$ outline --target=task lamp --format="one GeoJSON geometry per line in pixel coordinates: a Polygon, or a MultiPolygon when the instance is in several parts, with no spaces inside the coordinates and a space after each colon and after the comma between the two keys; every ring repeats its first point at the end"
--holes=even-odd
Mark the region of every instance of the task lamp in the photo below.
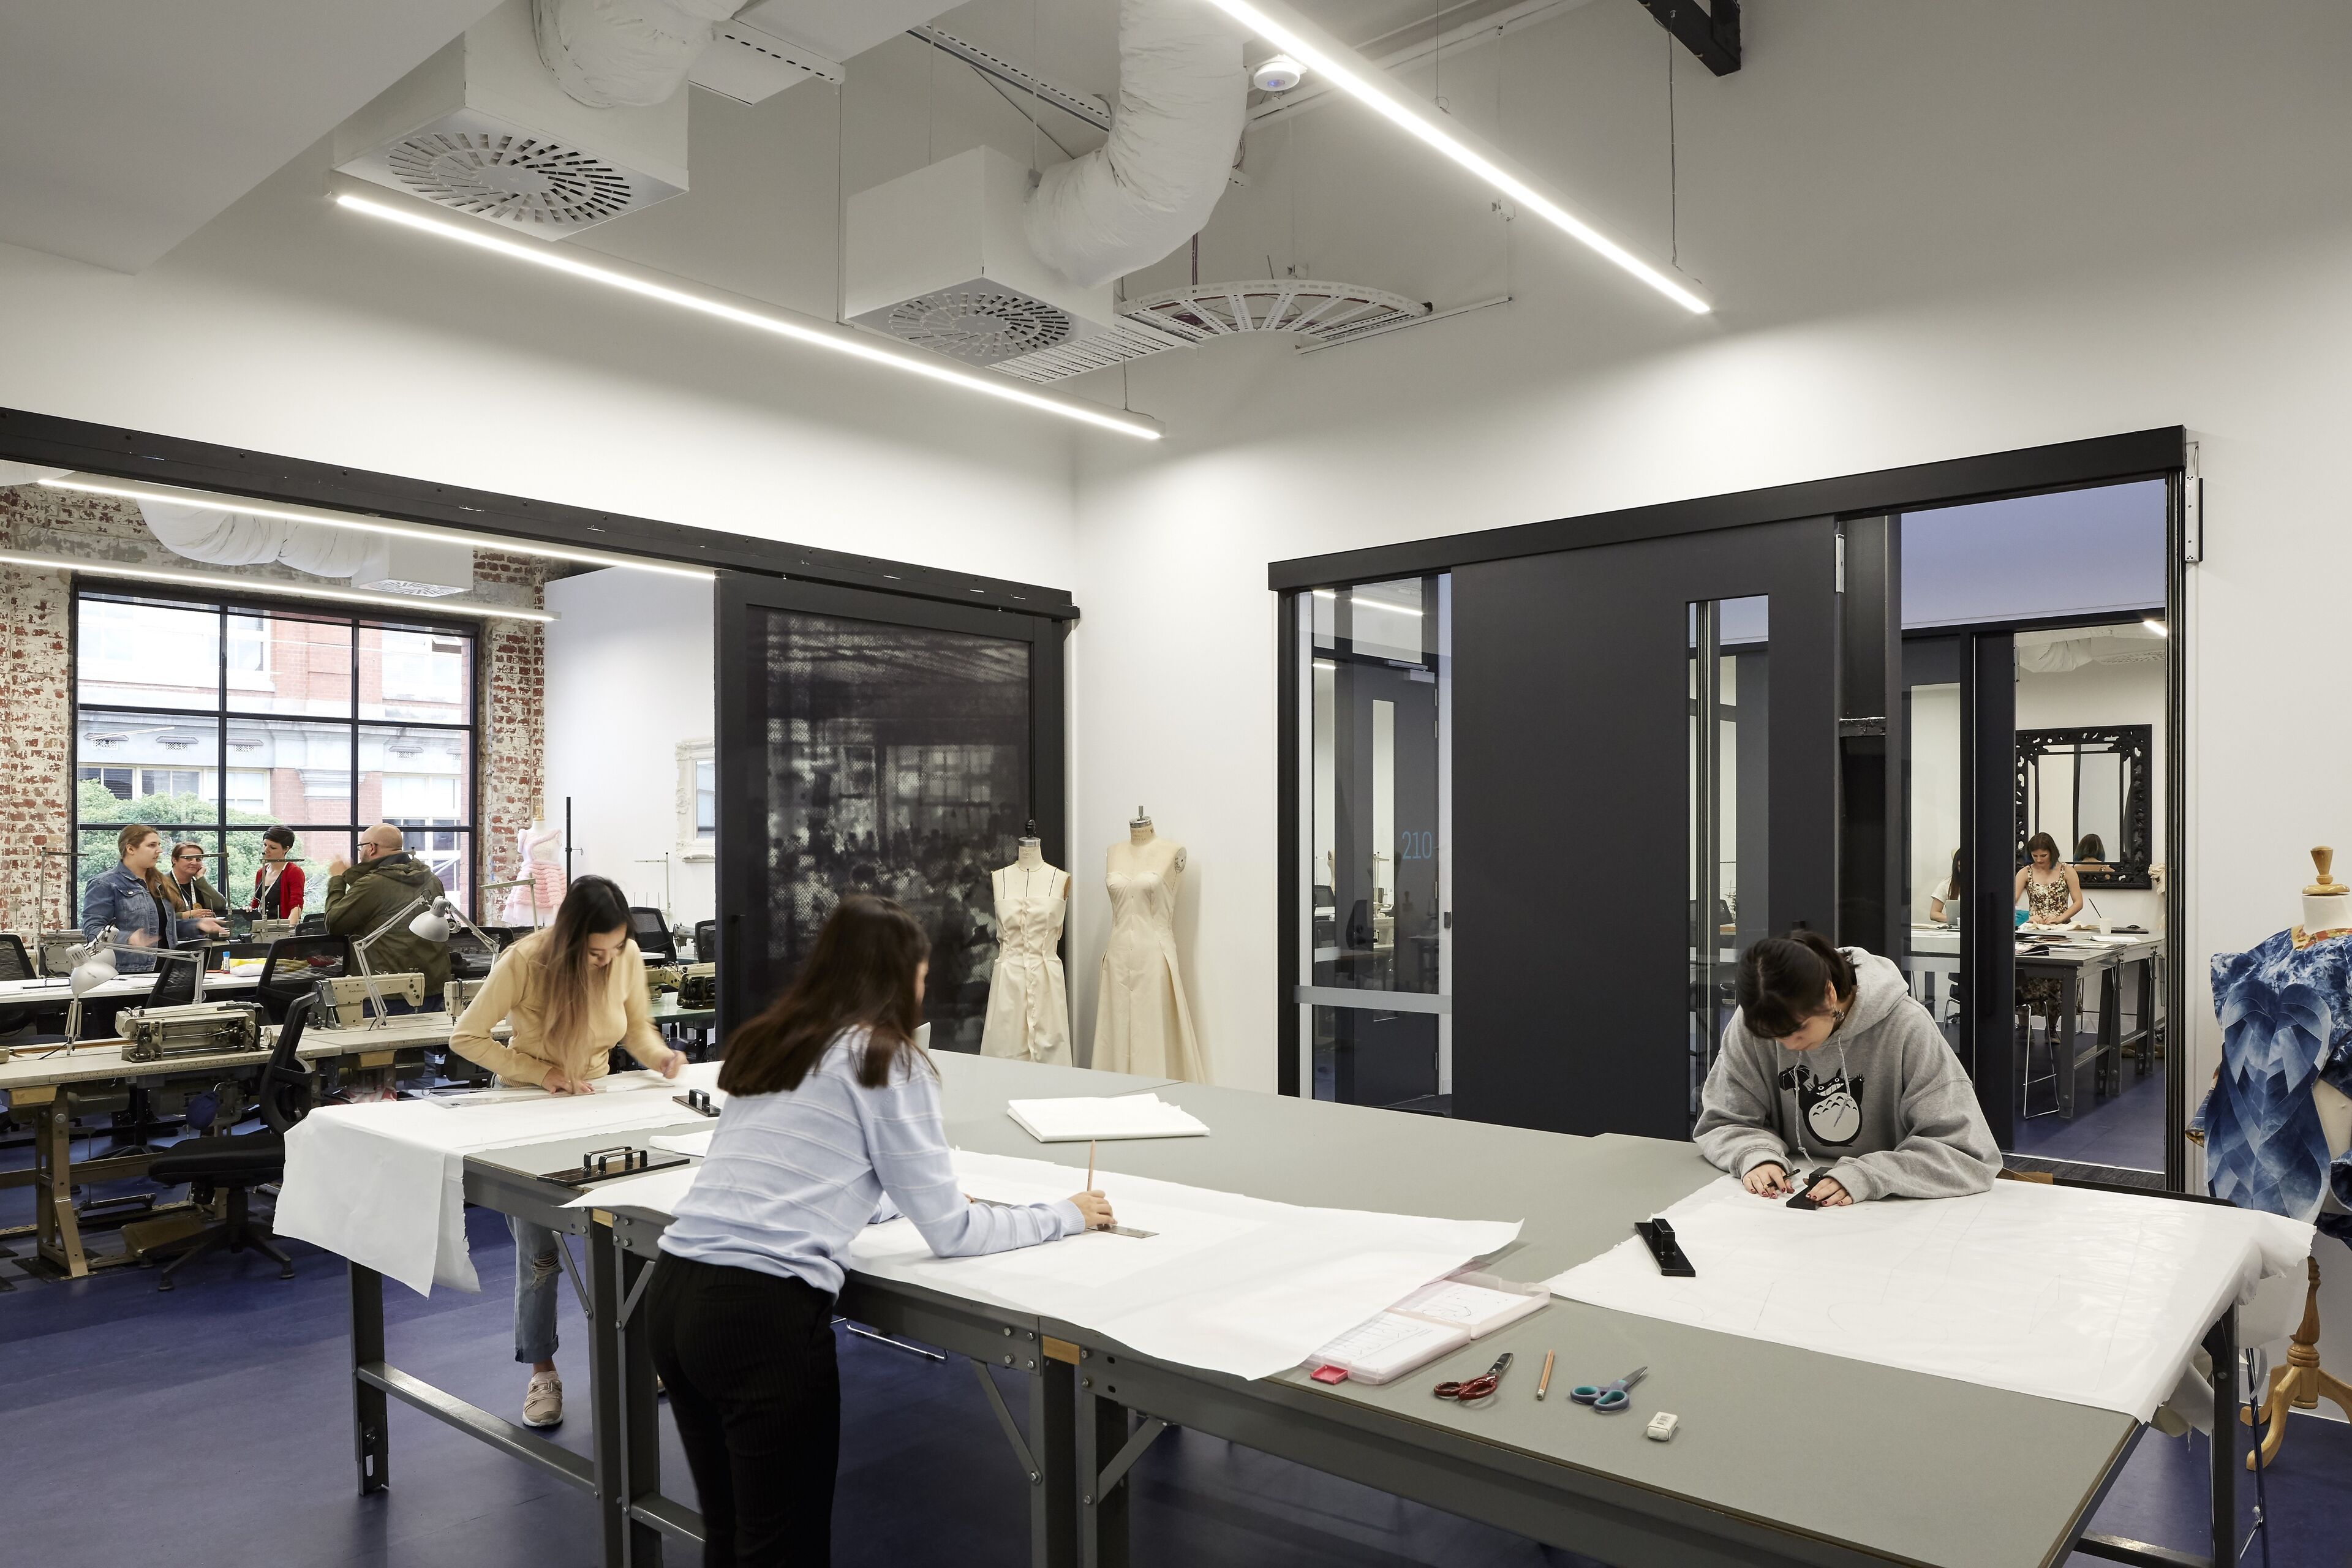
{"type": "Polygon", "coordinates": [[[494,953],[499,945],[466,917],[446,895],[429,899],[416,896],[376,929],[353,942],[353,952],[369,994],[373,1012],[368,1027],[381,1027],[384,1020],[383,1002],[367,959],[367,948],[404,921],[408,933],[429,942],[445,944],[451,936],[451,921],[477,937],[494,953]]]}

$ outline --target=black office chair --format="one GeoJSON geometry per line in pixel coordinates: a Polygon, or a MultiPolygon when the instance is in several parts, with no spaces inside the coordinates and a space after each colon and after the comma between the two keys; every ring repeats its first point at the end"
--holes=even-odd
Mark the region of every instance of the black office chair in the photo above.
{"type": "Polygon", "coordinates": [[[715,920],[696,921],[692,931],[697,962],[716,963],[718,956],[718,925],[715,920]]]}
{"type": "Polygon", "coordinates": [[[297,998],[288,1010],[259,1085],[259,1108],[268,1131],[231,1136],[208,1136],[184,1140],[150,1167],[150,1176],[161,1184],[226,1189],[226,1221],[202,1232],[159,1273],[158,1290],[173,1289],[175,1272],[195,1258],[225,1247],[233,1252],[251,1248],[279,1263],[281,1279],[294,1278],[292,1258],[276,1245],[268,1226],[251,1220],[248,1206],[251,1188],[283,1178],[286,1133],[307,1114],[315,1100],[316,1072],[300,1062],[297,1051],[316,999],[308,995],[297,998]]]}
{"type": "Polygon", "coordinates": [[[285,1024],[294,1002],[315,994],[315,980],[358,973],[348,937],[337,935],[299,935],[272,942],[257,990],[257,997],[272,1023],[285,1024]]]}
{"type": "Polygon", "coordinates": [[[155,963],[155,981],[142,1005],[149,1007],[182,1006],[195,1002],[200,966],[193,962],[158,959],[155,963]]]}
{"type": "Polygon", "coordinates": [[[476,979],[486,977],[494,966],[499,951],[463,928],[452,929],[447,944],[451,976],[457,979],[476,979]]]}
{"type": "Polygon", "coordinates": [[[644,958],[649,962],[675,963],[677,957],[675,941],[663,912],[657,909],[631,906],[630,910],[633,936],[644,958]]]}

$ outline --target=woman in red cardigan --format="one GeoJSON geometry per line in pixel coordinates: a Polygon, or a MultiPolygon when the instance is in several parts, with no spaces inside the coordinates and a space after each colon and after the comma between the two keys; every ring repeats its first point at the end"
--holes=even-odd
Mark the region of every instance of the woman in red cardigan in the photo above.
{"type": "Polygon", "coordinates": [[[304,875],[300,866],[288,858],[296,842],[293,831],[283,826],[273,826],[264,834],[262,847],[263,863],[257,870],[254,898],[249,907],[267,919],[299,920],[304,895],[304,875]]]}

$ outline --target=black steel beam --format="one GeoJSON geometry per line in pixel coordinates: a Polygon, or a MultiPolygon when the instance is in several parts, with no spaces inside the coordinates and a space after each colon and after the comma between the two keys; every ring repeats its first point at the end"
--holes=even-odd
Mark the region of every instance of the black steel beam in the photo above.
{"type": "Polygon", "coordinates": [[[1717,76],[1725,76],[1740,69],[1742,56],[1739,0],[1712,0],[1711,6],[1703,6],[1695,0],[1641,0],[1646,10],[1717,76]]]}

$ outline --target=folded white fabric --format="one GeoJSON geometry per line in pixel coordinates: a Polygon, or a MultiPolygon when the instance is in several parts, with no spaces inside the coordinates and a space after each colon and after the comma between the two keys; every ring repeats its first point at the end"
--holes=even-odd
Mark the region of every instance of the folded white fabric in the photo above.
{"type": "Polygon", "coordinates": [[[1076,1097],[1010,1100],[1007,1105],[1008,1115],[1034,1137],[1044,1142],[1108,1141],[1207,1135],[1210,1128],[1182,1109],[1148,1093],[1114,1097],[1076,1097]]]}
{"type": "Polygon", "coordinates": [[[2005,1181],[1982,1194],[1929,1201],[1886,1201],[1802,1212],[1752,1195],[1727,1176],[1664,1211],[1698,1274],[1692,1279],[1662,1277],[1645,1245],[1635,1237],[1549,1282],[1554,1293],[1594,1305],[2149,1418],[2225,1306],[2249,1300],[2261,1279],[2300,1267],[2314,1236],[2311,1225],[2235,1207],[2005,1181]]]}
{"type": "Polygon", "coordinates": [[[688,1088],[715,1088],[718,1063],[690,1065],[673,1081],[650,1074],[614,1074],[609,1089],[575,1097],[539,1093],[399,1101],[316,1110],[288,1133],[286,1172],[272,1228],[336,1252],[426,1294],[435,1283],[469,1291],[480,1289],[467,1249],[463,1219],[463,1170],[466,1154],[500,1147],[678,1122],[692,1115],[670,1098],[688,1088]]]}

